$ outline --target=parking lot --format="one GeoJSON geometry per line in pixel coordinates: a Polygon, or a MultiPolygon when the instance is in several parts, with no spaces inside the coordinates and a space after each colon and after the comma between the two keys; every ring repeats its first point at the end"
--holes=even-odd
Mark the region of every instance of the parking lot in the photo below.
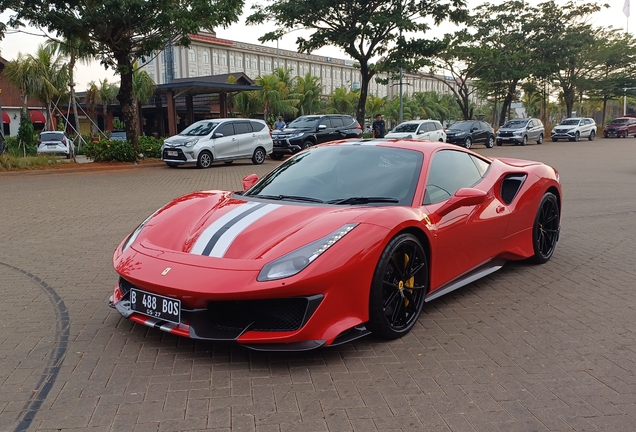
{"type": "Polygon", "coordinates": [[[241,189],[241,178],[250,173],[264,174],[279,163],[268,159],[261,167],[242,161],[203,170],[152,165],[100,171],[0,173],[0,431],[63,431],[305,431],[636,431],[636,139],[597,139],[593,141],[546,143],[539,145],[474,148],[480,154],[539,160],[555,166],[560,171],[564,197],[561,238],[551,261],[541,267],[513,262],[490,276],[425,305],[417,327],[404,339],[388,342],[369,337],[341,346],[302,353],[256,353],[231,344],[195,342],[127,321],[106,305],[117,278],[110,259],[117,244],[153,211],[175,197],[200,189],[241,189]]]}

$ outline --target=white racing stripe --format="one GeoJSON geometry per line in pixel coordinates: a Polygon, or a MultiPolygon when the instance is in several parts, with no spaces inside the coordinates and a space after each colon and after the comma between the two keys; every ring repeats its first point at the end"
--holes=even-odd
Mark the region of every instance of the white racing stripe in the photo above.
{"type": "Polygon", "coordinates": [[[246,216],[238,221],[227,230],[218,240],[208,255],[212,257],[223,257],[225,253],[235,239],[250,225],[271,212],[281,207],[281,205],[273,204],[268,204],[263,207],[246,216]]]}
{"type": "Polygon", "coordinates": [[[215,221],[203,231],[196,241],[190,253],[195,254],[202,255],[204,250],[215,233],[233,219],[243,213],[250,210],[255,206],[259,205],[259,203],[253,202],[249,202],[244,204],[239,205],[215,221]]]}

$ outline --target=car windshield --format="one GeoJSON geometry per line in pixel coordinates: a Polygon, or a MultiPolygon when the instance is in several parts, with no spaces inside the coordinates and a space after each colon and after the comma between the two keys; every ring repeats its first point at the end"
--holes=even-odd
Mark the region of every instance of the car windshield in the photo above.
{"type": "Polygon", "coordinates": [[[578,125],[580,121],[579,119],[567,119],[565,120],[564,120],[559,124],[564,125],[578,125]]]}
{"type": "Polygon", "coordinates": [[[625,124],[629,122],[629,119],[616,119],[612,121],[611,124],[625,124]]]}
{"type": "Polygon", "coordinates": [[[348,145],[314,147],[289,159],[259,181],[243,195],[274,199],[288,199],[292,201],[313,201],[341,205],[411,205],[422,166],[423,155],[420,151],[376,146],[348,145]]]}
{"type": "Polygon", "coordinates": [[[314,116],[310,117],[300,117],[292,121],[288,126],[290,128],[311,128],[316,127],[317,123],[320,118],[319,116],[314,116]]]}
{"type": "Polygon", "coordinates": [[[419,125],[418,123],[403,123],[394,128],[392,132],[401,133],[409,133],[416,132],[417,129],[419,125]]]}
{"type": "Polygon", "coordinates": [[[501,127],[504,128],[517,129],[522,128],[526,126],[528,122],[528,120],[511,120],[507,122],[501,127]]]}
{"type": "Polygon", "coordinates": [[[61,141],[63,138],[63,133],[61,132],[48,132],[46,133],[42,133],[40,136],[40,140],[43,141],[61,141]]]}
{"type": "Polygon", "coordinates": [[[457,122],[449,126],[448,130],[461,131],[469,131],[473,124],[473,122],[457,122]]]}
{"type": "Polygon", "coordinates": [[[181,132],[179,135],[188,136],[203,136],[207,135],[213,131],[217,127],[219,123],[213,122],[203,121],[205,122],[197,122],[191,125],[181,132]]]}

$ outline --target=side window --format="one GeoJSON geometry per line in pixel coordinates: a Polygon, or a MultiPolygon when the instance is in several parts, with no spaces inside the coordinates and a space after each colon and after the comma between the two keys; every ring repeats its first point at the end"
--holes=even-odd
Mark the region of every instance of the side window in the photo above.
{"type": "Polygon", "coordinates": [[[474,156],[470,155],[470,157],[475,165],[481,177],[483,177],[490,166],[490,163],[485,161],[484,160],[474,156]]]}
{"type": "Polygon", "coordinates": [[[527,127],[532,128],[536,126],[533,120],[532,119],[530,120],[529,121],[527,125],[527,127]]]}
{"type": "Polygon", "coordinates": [[[324,117],[319,121],[318,125],[324,125],[328,128],[331,128],[331,122],[329,118],[328,117],[324,117]]]}
{"type": "Polygon", "coordinates": [[[443,128],[441,123],[437,122],[434,123],[436,130],[442,130],[443,128]]]}
{"type": "Polygon", "coordinates": [[[351,128],[356,128],[356,124],[357,122],[353,117],[349,116],[344,116],[343,119],[344,126],[351,128]]]}
{"type": "Polygon", "coordinates": [[[341,128],[344,126],[343,121],[341,117],[333,117],[330,119],[332,127],[337,128],[341,128]]]}
{"type": "Polygon", "coordinates": [[[258,132],[264,129],[265,127],[266,126],[262,123],[254,121],[250,121],[251,125],[254,132],[258,132]]]}
{"type": "Polygon", "coordinates": [[[434,204],[448,199],[454,195],[457,190],[466,187],[472,187],[481,180],[482,176],[475,163],[467,153],[451,150],[441,150],[434,155],[430,165],[423,204],[434,204]]]}
{"type": "Polygon", "coordinates": [[[480,124],[480,129],[482,130],[486,130],[486,131],[490,129],[489,125],[487,123],[483,122],[479,122],[480,124]]]}
{"type": "Polygon", "coordinates": [[[241,121],[239,122],[235,122],[234,125],[235,133],[238,135],[242,134],[251,133],[253,132],[249,121],[241,121]]]}
{"type": "Polygon", "coordinates": [[[432,132],[436,130],[435,125],[431,122],[427,123],[426,122],[425,127],[427,132],[432,132]]]}
{"type": "Polygon", "coordinates": [[[233,124],[228,122],[221,125],[214,131],[217,133],[222,133],[224,137],[231,136],[235,134],[233,124]]]}

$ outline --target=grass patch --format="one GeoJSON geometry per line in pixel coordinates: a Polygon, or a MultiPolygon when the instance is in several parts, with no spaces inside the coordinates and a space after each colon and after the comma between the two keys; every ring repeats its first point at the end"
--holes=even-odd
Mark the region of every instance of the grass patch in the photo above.
{"type": "Polygon", "coordinates": [[[56,156],[48,155],[29,156],[25,157],[17,156],[8,152],[7,154],[0,154],[0,172],[48,168],[60,164],[66,164],[66,162],[56,156]]]}

